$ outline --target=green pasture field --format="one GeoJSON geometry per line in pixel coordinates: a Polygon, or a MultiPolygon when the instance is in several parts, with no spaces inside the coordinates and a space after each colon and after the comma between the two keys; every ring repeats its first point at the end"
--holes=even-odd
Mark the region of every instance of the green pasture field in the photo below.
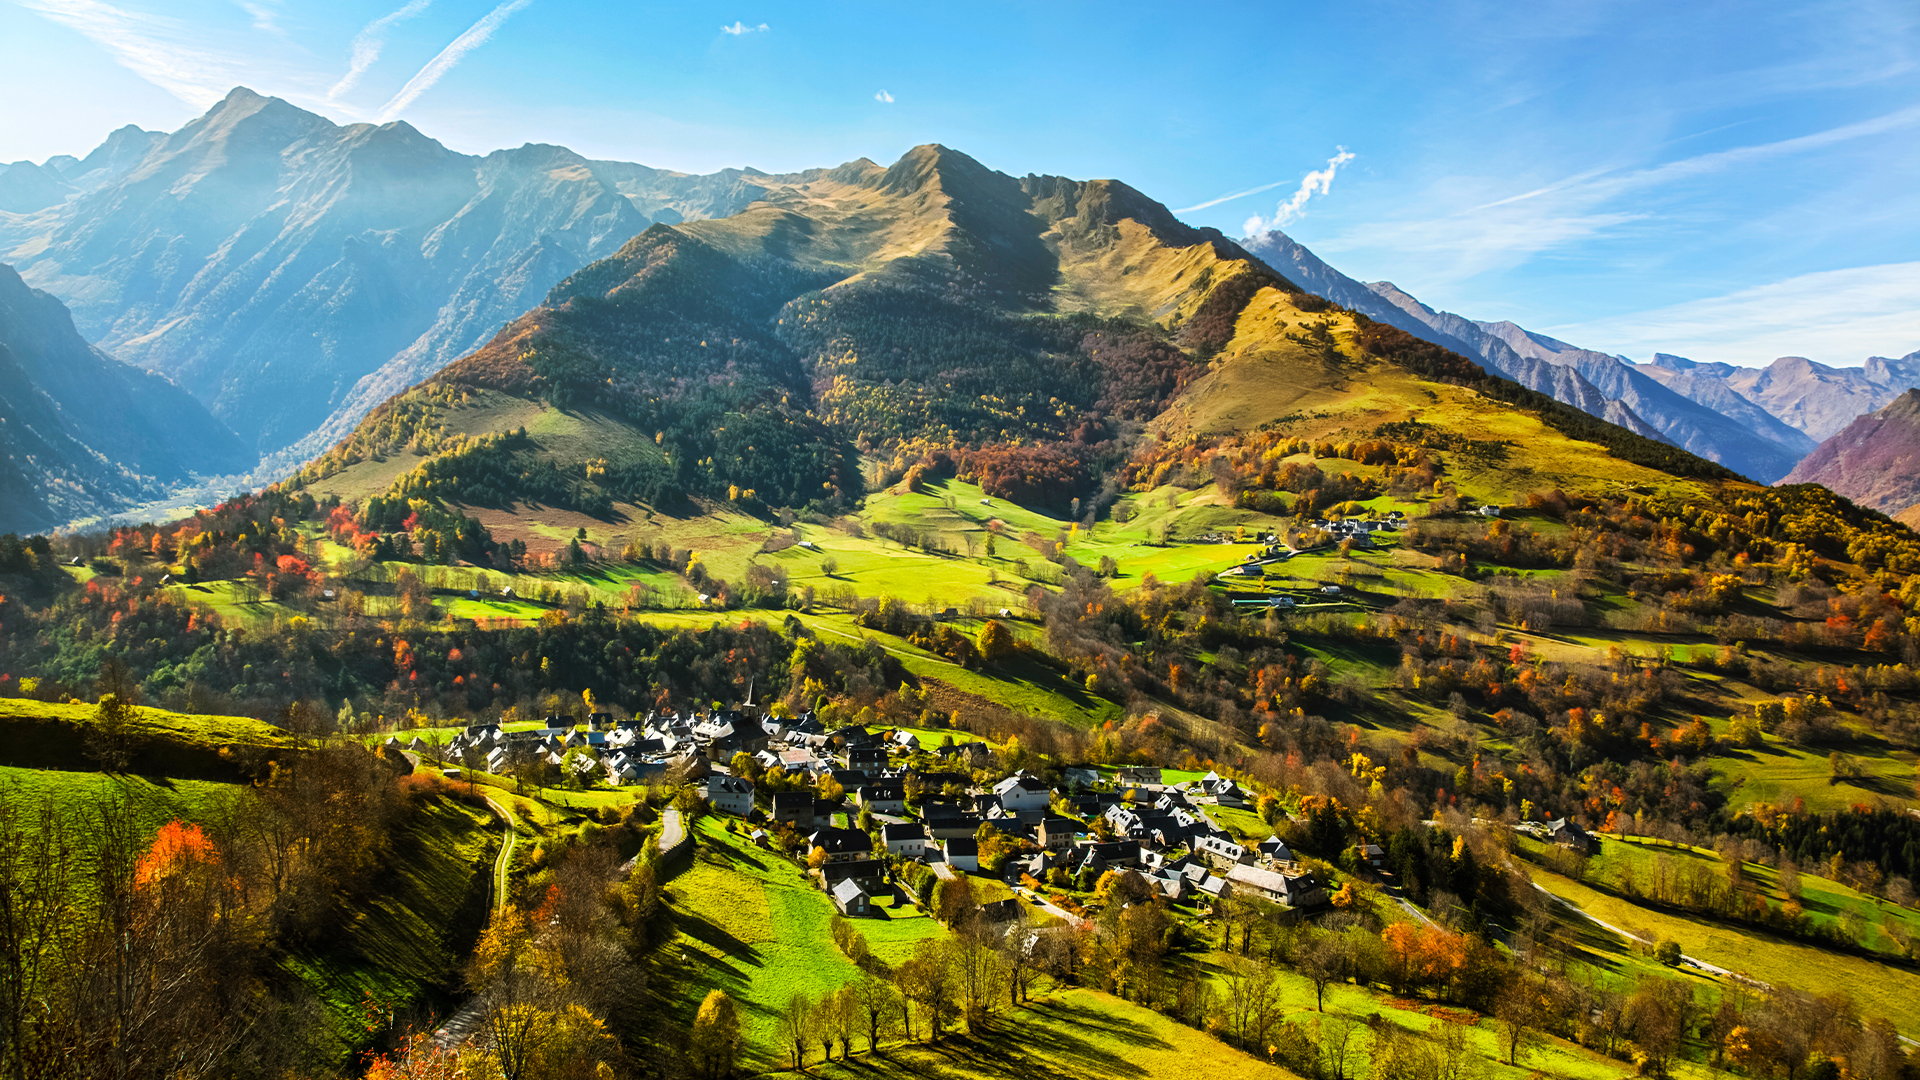
{"type": "Polygon", "coordinates": [[[1203,812],[1217,824],[1235,836],[1237,841],[1243,843],[1257,843],[1273,836],[1273,829],[1255,813],[1248,810],[1218,806],[1206,806],[1203,812]]]}
{"type": "MultiPolygon", "coordinates": [[[[1329,986],[1325,996],[1326,1015],[1316,1011],[1314,987],[1307,978],[1284,969],[1277,974],[1277,985],[1285,1021],[1312,1032],[1324,1015],[1349,1018],[1360,1025],[1353,1040],[1354,1051],[1346,1064],[1350,1075],[1366,1076],[1371,1067],[1371,1041],[1363,1023],[1373,1016],[1410,1032],[1423,1033],[1459,1021],[1430,1015],[1426,1002],[1395,997],[1373,988],[1344,983],[1329,986]]],[[[1466,1026],[1468,1046],[1478,1058],[1475,1074],[1489,1080],[1520,1080],[1539,1075],[1595,1080],[1616,1080],[1632,1068],[1569,1041],[1543,1036],[1516,1067],[1506,1065],[1501,1033],[1492,1019],[1449,1007],[1448,1013],[1474,1016],[1474,1021],[1466,1026]]],[[[1215,982],[1215,993],[1224,993],[1223,977],[1227,954],[1216,952],[1195,961],[1215,982]]],[[[1718,1074],[1704,1066],[1681,1063],[1679,1077],[1702,1077],[1718,1074]]]]}
{"type": "MultiPolygon", "coordinates": [[[[1916,784],[1915,754],[1905,751],[1890,751],[1880,742],[1856,742],[1841,751],[1859,765],[1862,775],[1836,781],[1827,751],[1785,742],[1769,734],[1760,748],[1726,750],[1711,759],[1722,790],[1734,807],[1748,807],[1761,802],[1788,806],[1797,798],[1805,800],[1808,812],[1840,811],[1857,804],[1873,804],[1884,798],[1910,800],[1916,784]]],[[[1731,726],[1727,718],[1709,718],[1709,723],[1720,736],[1731,726]]]]}
{"type": "MultiPolygon", "coordinates": [[[[1816,925],[1827,926],[1838,923],[1845,912],[1854,911],[1866,922],[1866,932],[1862,945],[1898,956],[1901,950],[1886,933],[1881,922],[1890,919],[1905,925],[1911,935],[1920,936],[1920,912],[1863,894],[1842,883],[1817,875],[1813,866],[1801,871],[1801,901],[1803,909],[1816,925]]],[[[1710,863],[1716,873],[1725,875],[1725,861],[1714,851],[1652,839],[1602,836],[1599,853],[1592,858],[1589,872],[1599,879],[1617,886],[1624,868],[1630,866],[1638,882],[1647,883],[1656,859],[1663,856],[1676,862],[1699,861],[1710,863]]],[[[1743,870],[1764,896],[1779,903],[1788,899],[1778,886],[1778,871],[1762,864],[1746,863],[1743,870]]],[[[1526,842],[1533,849],[1538,844],[1526,842]]]]}
{"type": "Polygon", "coordinates": [[[671,880],[667,896],[677,924],[676,946],[685,960],[675,978],[675,1004],[689,1018],[710,990],[724,989],[740,1006],[746,1063],[755,1068],[777,1068],[783,1056],[777,1030],[779,1013],[795,993],[817,997],[861,976],[859,971],[833,944],[828,930],[834,911],[830,900],[796,865],[778,854],[757,848],[732,835],[710,816],[695,825],[697,840],[694,865],[671,880]]]}
{"type": "MultiPolygon", "coordinates": [[[[165,710],[141,706],[136,708],[132,731],[135,736],[147,736],[190,745],[215,749],[235,743],[275,744],[286,741],[286,732],[278,727],[246,717],[173,713],[165,710]]],[[[93,725],[97,706],[85,703],[52,703],[23,698],[0,698],[0,729],[21,721],[48,721],[65,726],[84,728],[93,725]]]]}
{"type": "Polygon", "coordinates": [[[1865,1017],[1884,1016],[1909,1037],[1920,1036],[1920,974],[1910,969],[1812,946],[1757,930],[1735,927],[1692,916],[1671,914],[1626,901],[1536,866],[1527,868],[1535,882],[1594,917],[1627,930],[1678,943],[1685,954],[1764,982],[1820,994],[1842,992],[1851,995],[1865,1017]]]}

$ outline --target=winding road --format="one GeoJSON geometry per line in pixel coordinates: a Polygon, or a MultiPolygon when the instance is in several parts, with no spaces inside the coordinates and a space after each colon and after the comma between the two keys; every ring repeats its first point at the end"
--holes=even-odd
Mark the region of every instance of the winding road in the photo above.
{"type": "Polygon", "coordinates": [[[492,881],[493,910],[498,911],[507,905],[509,896],[508,881],[511,865],[511,857],[517,841],[517,827],[512,811],[489,796],[484,799],[504,823],[503,841],[500,852],[496,860],[492,881]]]}

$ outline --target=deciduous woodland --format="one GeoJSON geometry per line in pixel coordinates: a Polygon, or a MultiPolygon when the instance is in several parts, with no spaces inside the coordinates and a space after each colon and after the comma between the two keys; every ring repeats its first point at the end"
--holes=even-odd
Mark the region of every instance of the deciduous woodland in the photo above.
{"type": "Polygon", "coordinates": [[[806,175],[728,219],[655,226],[567,279],[485,346],[404,392],[287,481],[171,520],[0,542],[0,1076],[545,1077],[1264,1075],[1363,1080],[1640,1076],[1890,1080],[1914,1076],[1920,852],[1920,535],[1817,486],[1761,487],[1676,447],[1614,427],[1300,288],[1119,183],[1004,176],[941,147],[806,175]]]}

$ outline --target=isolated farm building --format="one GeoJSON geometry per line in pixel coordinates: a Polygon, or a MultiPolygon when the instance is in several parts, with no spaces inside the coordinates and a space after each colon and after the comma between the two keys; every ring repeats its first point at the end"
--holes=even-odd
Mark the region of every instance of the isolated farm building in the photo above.
{"type": "Polygon", "coordinates": [[[716,811],[743,817],[752,811],[754,802],[754,785],[745,778],[716,774],[709,777],[707,785],[707,800],[716,811]]]}
{"type": "Polygon", "coordinates": [[[1592,851],[1593,843],[1591,836],[1580,826],[1568,817],[1547,822],[1546,829],[1549,839],[1557,845],[1581,852],[1592,851]]]}
{"type": "Polygon", "coordinates": [[[981,904],[980,914],[987,923],[996,924],[1016,921],[1023,917],[1024,909],[1020,900],[1016,898],[1008,898],[981,904]]]}
{"type": "Polygon", "coordinates": [[[1357,854],[1361,862],[1370,869],[1377,870],[1384,869],[1387,863],[1387,857],[1385,849],[1380,845],[1372,843],[1357,844],[1357,854]]]}
{"type": "Polygon", "coordinates": [[[872,914],[871,900],[866,890],[854,879],[848,877],[832,887],[831,894],[835,908],[843,915],[849,917],[864,917],[872,914]]]}

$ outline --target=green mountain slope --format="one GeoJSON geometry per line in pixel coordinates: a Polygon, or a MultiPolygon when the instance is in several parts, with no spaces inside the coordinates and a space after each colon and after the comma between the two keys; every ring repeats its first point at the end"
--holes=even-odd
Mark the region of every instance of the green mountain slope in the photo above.
{"type": "Polygon", "coordinates": [[[1021,479],[1001,492],[1064,509],[1124,457],[1128,436],[1175,404],[1160,433],[1253,428],[1309,404],[1339,424],[1419,421],[1467,438],[1505,424],[1568,477],[1613,475],[1622,456],[1643,466],[1634,482],[1659,480],[1649,469],[1722,477],[1722,470],[1488,375],[1462,359],[1309,297],[1216,233],[1185,227],[1161,206],[1120,182],[1005,176],[945,147],[920,146],[885,170],[865,160],[800,176],[731,218],[651,227],[615,254],[572,275],[486,346],[379,408],[351,435],[292,482],[351,500],[380,495],[505,508],[524,501],[606,517],[617,503],[671,505],[688,498],[842,510],[864,491],[855,453],[905,462],[926,451],[946,451],[970,471],[1021,479]]]}

